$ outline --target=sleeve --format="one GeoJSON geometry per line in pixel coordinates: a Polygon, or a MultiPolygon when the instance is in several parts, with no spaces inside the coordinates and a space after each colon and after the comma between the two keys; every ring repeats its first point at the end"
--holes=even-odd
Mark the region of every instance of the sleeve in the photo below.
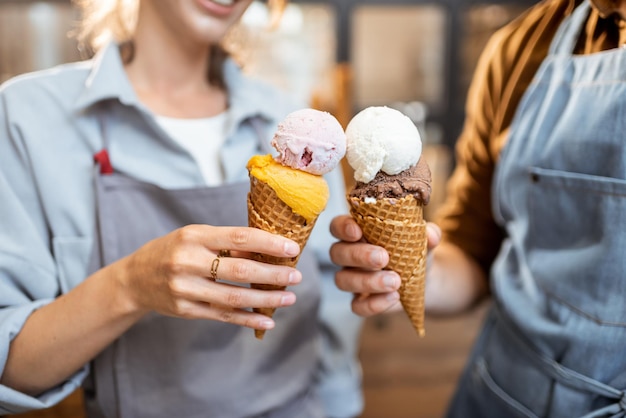
{"type": "MultiPolygon", "coordinates": [[[[50,302],[60,293],[54,259],[48,246],[46,237],[42,230],[45,220],[37,197],[36,188],[28,167],[27,151],[19,140],[19,128],[10,124],[6,94],[0,89],[0,377],[4,370],[12,340],[17,336],[32,312],[50,302]]],[[[80,384],[87,373],[87,366],[60,385],[34,397],[16,391],[4,385],[0,385],[0,414],[15,413],[52,406],[74,391],[80,384]]]]}
{"type": "Polygon", "coordinates": [[[471,84],[468,94],[464,127],[455,147],[456,157],[456,166],[446,187],[446,200],[438,212],[435,220],[443,231],[443,240],[455,244],[478,262],[483,269],[487,271],[498,249],[502,239],[502,232],[494,220],[491,209],[491,184],[495,167],[495,159],[490,150],[490,143],[493,139],[491,128],[496,111],[494,100],[497,73],[494,75],[494,58],[499,52],[493,37],[489,45],[482,54],[471,84]]]}
{"type": "Polygon", "coordinates": [[[330,197],[326,208],[320,216],[312,233],[311,240],[318,261],[322,279],[321,302],[319,314],[322,337],[322,351],[317,379],[317,389],[328,415],[337,418],[358,416],[362,412],[363,402],[361,385],[362,379],[361,367],[358,358],[358,346],[363,319],[351,311],[352,294],[338,289],[334,282],[334,276],[338,269],[330,260],[329,249],[335,240],[330,233],[330,223],[333,218],[348,212],[345,194],[345,186],[341,165],[325,176],[329,185],[330,197]]]}
{"type": "Polygon", "coordinates": [[[442,229],[444,241],[455,244],[477,261],[484,271],[488,272],[504,237],[504,232],[494,219],[492,211],[492,182],[498,158],[506,139],[519,102],[547,53],[552,39],[563,18],[573,9],[574,0],[549,0],[535,5],[515,20],[495,33],[491,38],[480,57],[470,87],[466,104],[466,117],[463,129],[456,146],[456,167],[447,185],[446,200],[437,214],[436,221],[442,229]]]}

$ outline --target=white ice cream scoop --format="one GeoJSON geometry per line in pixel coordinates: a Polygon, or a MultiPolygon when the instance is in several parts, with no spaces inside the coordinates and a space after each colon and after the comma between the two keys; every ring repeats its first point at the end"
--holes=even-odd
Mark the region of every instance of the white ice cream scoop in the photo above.
{"type": "Polygon", "coordinates": [[[394,109],[383,106],[367,107],[352,118],[346,129],[347,150],[346,155],[349,164],[354,170],[354,179],[360,182],[369,183],[380,170],[389,175],[395,175],[415,165],[421,156],[422,148],[422,142],[418,129],[410,119],[402,113],[394,109]]]}

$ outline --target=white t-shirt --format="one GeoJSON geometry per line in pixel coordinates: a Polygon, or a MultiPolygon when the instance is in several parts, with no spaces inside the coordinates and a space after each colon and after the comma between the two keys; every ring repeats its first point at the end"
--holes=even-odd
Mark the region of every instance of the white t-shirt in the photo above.
{"type": "Polygon", "coordinates": [[[223,180],[223,173],[220,160],[219,150],[225,140],[225,133],[227,118],[227,111],[215,116],[207,118],[185,119],[165,117],[157,115],[155,119],[159,126],[191,154],[199,166],[207,185],[212,186],[216,186],[221,184],[223,180]]]}

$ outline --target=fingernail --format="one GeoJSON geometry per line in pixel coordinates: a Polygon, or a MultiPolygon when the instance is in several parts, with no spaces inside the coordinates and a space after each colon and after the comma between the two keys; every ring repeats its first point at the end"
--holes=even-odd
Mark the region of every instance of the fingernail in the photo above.
{"type": "Polygon", "coordinates": [[[291,272],[290,273],[288,277],[288,283],[291,284],[295,284],[300,282],[302,277],[300,273],[296,270],[291,272]]]}
{"type": "Polygon", "coordinates": [[[383,263],[382,258],[383,260],[383,255],[382,251],[378,250],[375,250],[370,253],[370,260],[374,265],[378,266],[382,266],[383,263]]]}
{"type": "Polygon", "coordinates": [[[259,324],[261,329],[272,329],[274,326],[274,322],[271,320],[262,320],[259,324]]]}
{"type": "Polygon", "coordinates": [[[294,256],[298,255],[300,251],[300,248],[296,243],[289,241],[284,244],[284,252],[289,256],[294,256]]]}
{"type": "Polygon", "coordinates": [[[441,240],[442,235],[442,231],[441,230],[437,225],[432,223],[428,223],[427,226],[428,230],[436,236],[437,240],[441,240]]]}
{"type": "Polygon", "coordinates": [[[383,283],[386,287],[394,290],[398,288],[399,286],[399,281],[397,276],[393,274],[386,274],[383,278],[383,283]]]}
{"type": "Polygon", "coordinates": [[[399,300],[400,297],[398,292],[391,292],[386,295],[386,299],[391,302],[393,302],[399,300]]]}
{"type": "Polygon", "coordinates": [[[281,305],[283,306],[292,305],[295,301],[295,295],[291,294],[287,295],[286,295],[281,298],[281,305]]]}
{"type": "Polygon", "coordinates": [[[356,239],[358,236],[358,230],[357,226],[351,223],[349,223],[346,227],[346,235],[350,238],[356,239]]]}

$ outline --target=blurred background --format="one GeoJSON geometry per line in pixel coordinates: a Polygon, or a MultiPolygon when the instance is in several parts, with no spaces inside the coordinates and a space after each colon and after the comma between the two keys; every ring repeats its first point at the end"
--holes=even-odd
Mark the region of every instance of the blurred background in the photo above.
{"type": "MultiPolygon", "coordinates": [[[[367,106],[386,105],[402,111],[413,120],[422,134],[425,156],[433,173],[433,197],[425,215],[430,219],[445,196],[445,182],[454,165],[453,148],[463,122],[465,97],[479,54],[492,33],[518,15],[536,1],[530,0],[291,0],[278,29],[268,30],[268,11],[262,2],[255,2],[227,40],[248,73],[272,83],[309,103],[313,107],[331,112],[345,126],[352,116],[367,106]]],[[[361,357],[363,364],[366,403],[363,418],[433,418],[442,416],[485,310],[483,305],[467,316],[450,319],[428,318],[426,337],[419,339],[402,313],[367,320],[362,334],[361,357]]],[[[69,35],[77,15],[69,0],[0,0],[0,83],[19,74],[85,58],[79,52],[75,42],[69,35]]],[[[82,417],[80,391],[55,409],[27,415],[34,418],[82,417]]],[[[350,168],[344,164],[347,186],[353,182],[350,168]]]]}

